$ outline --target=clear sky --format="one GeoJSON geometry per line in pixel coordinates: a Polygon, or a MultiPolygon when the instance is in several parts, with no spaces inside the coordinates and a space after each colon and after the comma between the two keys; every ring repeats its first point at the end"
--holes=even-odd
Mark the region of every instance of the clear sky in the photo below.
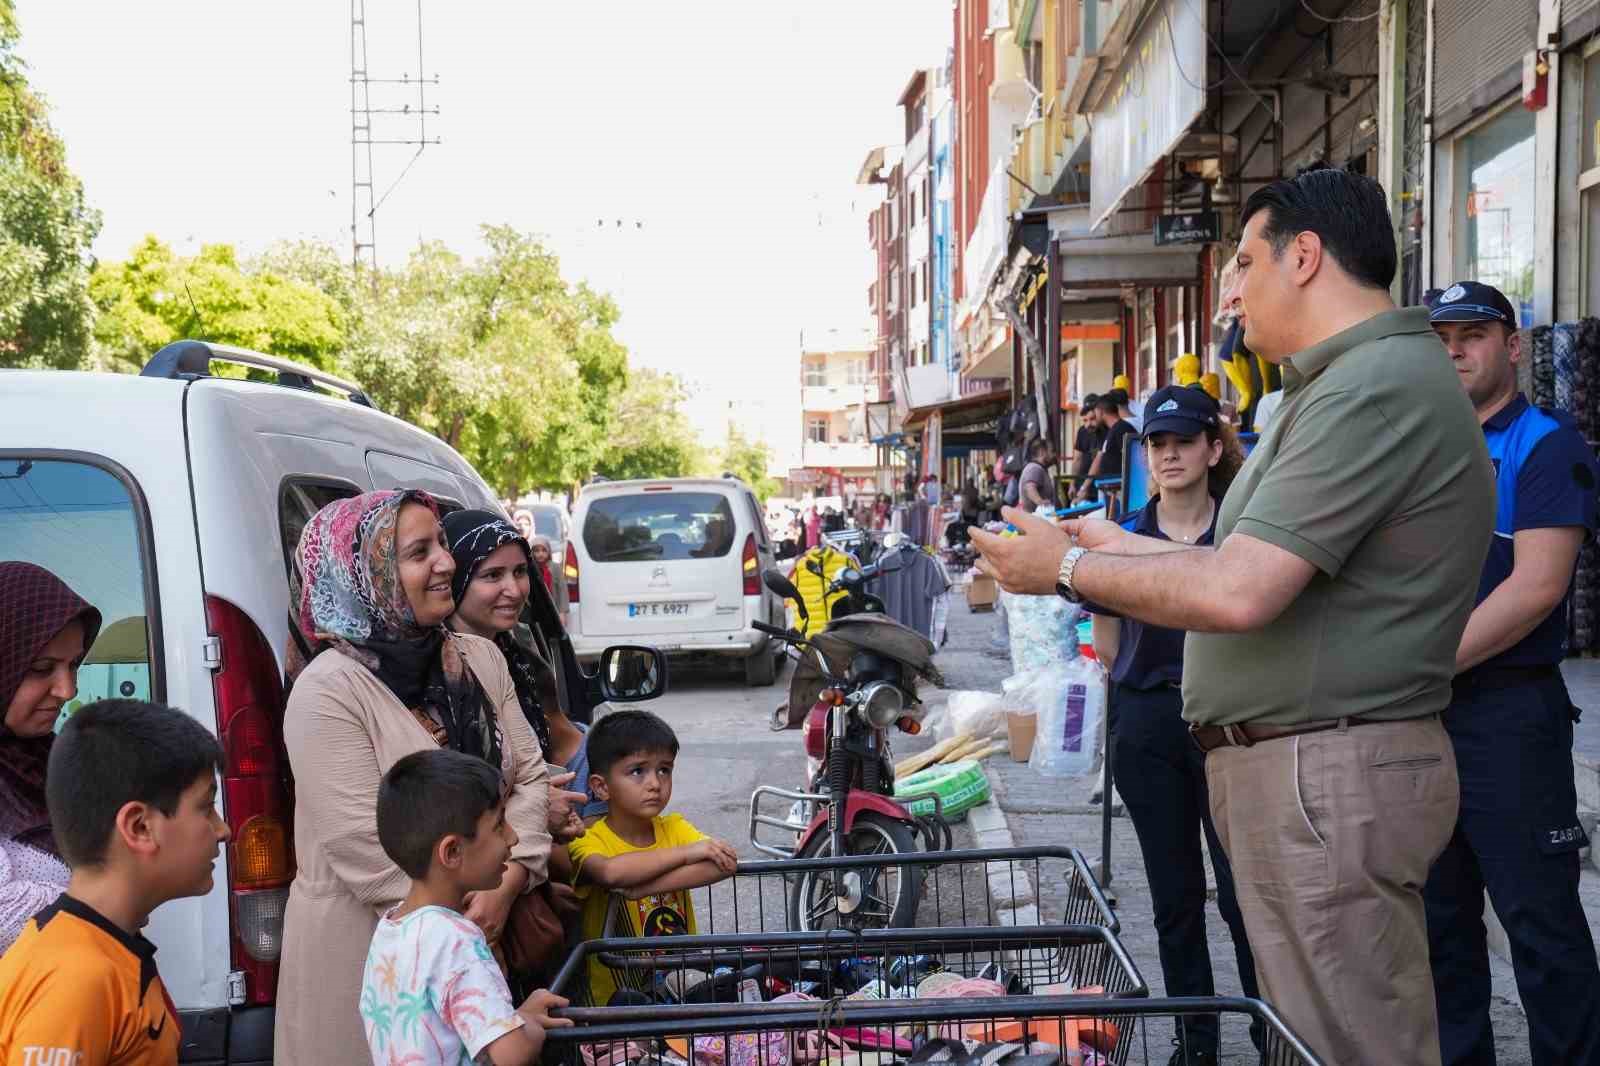
{"type": "MultiPolygon", "coordinates": [[[[856,170],[872,145],[900,142],[898,96],[916,67],[942,65],[951,34],[950,0],[657,0],[653,2],[422,0],[423,64],[441,83],[428,93],[443,111],[429,126],[444,142],[426,149],[377,213],[379,259],[397,262],[419,239],[439,239],[470,254],[481,222],[504,223],[547,235],[569,274],[615,294],[623,310],[619,334],[640,364],[674,370],[694,385],[693,416],[719,438],[728,412],[785,451],[799,446],[797,346],[801,327],[862,326],[870,266],[864,220],[853,213],[856,170]]],[[[339,0],[18,0],[23,56],[105,227],[94,249],[104,259],[120,258],[147,232],[188,252],[207,242],[232,242],[247,255],[282,237],[322,238],[348,254],[350,218],[350,8],[339,0]]],[[[418,72],[416,0],[366,0],[372,76],[396,78],[418,72]]],[[[378,148],[375,165],[380,192],[399,175],[414,148],[378,148]]],[[[411,97],[401,87],[374,88],[373,104],[397,106],[411,97]]],[[[413,136],[405,120],[390,120],[394,136],[413,136]]]]}

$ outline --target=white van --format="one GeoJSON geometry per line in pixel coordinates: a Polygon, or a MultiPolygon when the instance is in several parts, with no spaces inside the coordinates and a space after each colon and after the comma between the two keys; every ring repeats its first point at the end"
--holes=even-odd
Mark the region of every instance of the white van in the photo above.
{"type": "MultiPolygon", "coordinates": [[[[226,755],[220,805],[234,836],[210,894],[161,906],[145,932],[158,944],[161,973],[182,1019],[182,1063],[269,1064],[284,910],[294,869],[291,784],[281,739],[283,657],[289,635],[288,571],[302,528],[317,509],[335,499],[377,489],[416,487],[434,494],[444,507],[501,510],[494,494],[458,454],[435,437],[374,409],[358,387],[312,369],[255,353],[184,340],[159,351],[140,375],[0,370],[0,559],[31,561],[55,573],[100,611],[106,624],[80,671],[78,702],[110,696],[156,700],[184,709],[217,734],[226,755]],[[212,360],[245,365],[265,381],[210,377],[212,360]]],[[[528,620],[554,663],[566,707],[585,722],[599,700],[621,698],[579,667],[549,597],[536,581],[528,620]]]]}
{"type": "Polygon", "coordinates": [[[568,629],[580,661],[597,657],[608,644],[623,640],[653,645],[670,656],[709,655],[742,660],[749,685],[772,685],[782,662],[783,648],[751,624],[784,625],[784,604],[762,584],[762,571],[774,564],[774,551],[757,497],[743,481],[727,477],[602,482],[583,487],[575,506],[564,571],[569,608],[568,629]]]}

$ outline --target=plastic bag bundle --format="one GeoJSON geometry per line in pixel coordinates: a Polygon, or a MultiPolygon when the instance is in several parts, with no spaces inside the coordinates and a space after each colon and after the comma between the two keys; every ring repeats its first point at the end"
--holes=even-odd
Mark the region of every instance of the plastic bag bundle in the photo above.
{"type": "Polygon", "coordinates": [[[947,722],[951,735],[966,733],[976,737],[987,737],[995,734],[1006,728],[1002,694],[986,691],[962,690],[948,693],[946,707],[947,722]]]}
{"type": "Polygon", "coordinates": [[[1095,664],[1079,657],[1066,663],[1009,678],[1003,684],[1008,709],[1016,710],[1031,707],[1036,715],[1036,733],[1028,763],[1031,769],[1049,776],[1070,776],[1089,772],[1095,764],[1101,722],[1105,713],[1105,686],[1101,673],[1095,664]]]}
{"type": "Polygon", "coordinates": [[[1077,623],[1082,609],[1058,596],[1036,596],[1001,593],[1008,621],[1012,664],[1015,673],[1025,673],[1064,663],[1078,657],[1077,623]]]}

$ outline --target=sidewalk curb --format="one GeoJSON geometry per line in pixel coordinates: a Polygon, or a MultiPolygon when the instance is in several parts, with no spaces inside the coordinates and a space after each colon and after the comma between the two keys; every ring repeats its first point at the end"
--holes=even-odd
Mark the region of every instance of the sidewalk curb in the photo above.
{"type": "MultiPolygon", "coordinates": [[[[1003,925],[1024,926],[1038,925],[1037,895],[1033,880],[1027,873],[1015,870],[1011,863],[992,863],[987,873],[987,891],[992,909],[1003,925]]],[[[1018,844],[999,801],[1000,786],[997,775],[990,775],[991,798],[968,812],[969,823],[974,834],[976,846],[982,849],[1010,849],[1018,844]]]]}

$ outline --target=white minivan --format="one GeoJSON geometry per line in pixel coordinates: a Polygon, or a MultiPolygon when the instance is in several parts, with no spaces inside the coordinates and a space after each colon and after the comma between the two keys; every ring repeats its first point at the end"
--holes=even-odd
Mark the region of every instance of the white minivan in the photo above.
{"type": "Polygon", "coordinates": [[[753,627],[755,622],[784,626],[784,603],[762,583],[762,572],[774,563],[774,551],[757,497],[741,479],[726,477],[599,482],[583,488],[575,506],[564,570],[569,608],[568,629],[579,659],[588,661],[617,641],[649,644],[672,656],[708,655],[741,660],[749,685],[772,685],[783,660],[783,647],[753,627]]]}
{"type": "MultiPolygon", "coordinates": [[[[292,782],[281,739],[283,657],[289,637],[288,570],[303,526],[321,505],[376,488],[416,487],[432,493],[444,508],[500,508],[494,493],[456,451],[416,427],[375,410],[358,386],[274,357],[186,340],[161,349],[138,376],[50,371],[0,370],[0,560],[22,559],[49,569],[100,610],[106,624],[80,671],[77,703],[108,697],[150,699],[182,708],[215,732],[226,755],[220,802],[233,836],[208,896],[171,902],[156,910],[145,933],[158,945],[161,972],[182,1020],[181,1062],[239,1066],[270,1063],[284,908],[294,871],[292,782]],[[244,365],[261,381],[213,377],[213,361],[244,365]]],[[[568,712],[586,722],[600,700],[650,698],[646,692],[617,693],[598,676],[582,674],[550,598],[536,581],[527,620],[551,663],[568,712]]],[[[599,648],[603,676],[616,659],[599,648]]]]}

